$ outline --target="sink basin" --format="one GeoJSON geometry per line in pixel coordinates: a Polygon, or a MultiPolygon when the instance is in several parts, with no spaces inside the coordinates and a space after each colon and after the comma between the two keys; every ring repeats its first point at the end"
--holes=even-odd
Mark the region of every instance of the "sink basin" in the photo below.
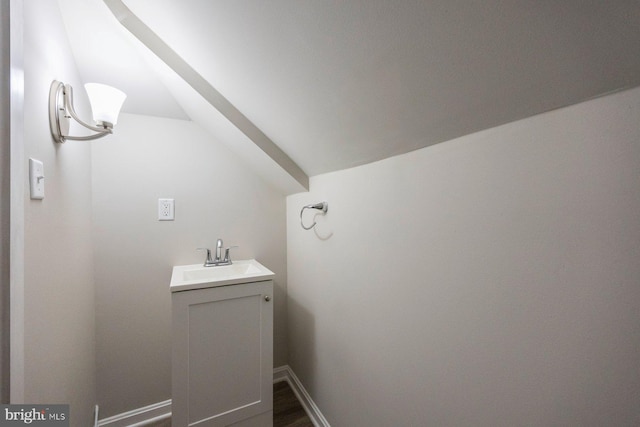
{"type": "Polygon", "coordinates": [[[175,292],[188,290],[231,285],[243,283],[271,280],[275,274],[254,259],[246,260],[233,261],[233,265],[221,266],[205,267],[201,264],[174,266],[171,279],[170,288],[171,292],[175,292]]]}

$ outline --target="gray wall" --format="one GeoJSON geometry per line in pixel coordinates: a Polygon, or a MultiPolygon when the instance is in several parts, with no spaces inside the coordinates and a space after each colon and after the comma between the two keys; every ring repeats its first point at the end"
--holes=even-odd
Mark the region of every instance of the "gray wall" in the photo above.
{"type": "Polygon", "coordinates": [[[284,196],[268,186],[239,161],[237,157],[193,122],[127,114],[121,114],[115,134],[96,143],[93,148],[93,213],[95,264],[97,334],[97,389],[102,418],[171,398],[171,313],[169,284],[173,265],[203,263],[204,255],[197,247],[214,247],[219,236],[226,245],[240,245],[232,251],[234,259],[255,258],[276,273],[275,288],[274,365],[286,364],[286,205],[284,196]],[[175,198],[175,222],[157,221],[157,198],[175,198]]]}
{"type": "Polygon", "coordinates": [[[48,120],[48,95],[52,79],[62,80],[81,89],[75,91],[77,111],[83,118],[91,115],[67,40],[57,3],[49,0],[30,0],[24,2],[24,50],[25,86],[24,101],[25,123],[24,135],[25,171],[28,171],[28,158],[33,157],[44,162],[46,198],[40,201],[29,200],[28,179],[25,172],[25,213],[24,354],[24,401],[32,403],[69,403],[71,407],[71,426],[86,426],[91,424],[95,398],[95,341],[93,259],[91,232],[91,144],[72,141],[56,146],[51,137],[48,120]]]}
{"type": "Polygon", "coordinates": [[[311,192],[287,197],[289,363],[333,426],[448,425],[503,426],[528,425],[632,426],[640,423],[638,355],[640,351],[640,143],[640,87],[489,130],[365,166],[311,178],[311,192]],[[301,230],[298,214],[302,205],[323,200],[329,201],[329,213],[319,220],[316,232],[301,230]]]}

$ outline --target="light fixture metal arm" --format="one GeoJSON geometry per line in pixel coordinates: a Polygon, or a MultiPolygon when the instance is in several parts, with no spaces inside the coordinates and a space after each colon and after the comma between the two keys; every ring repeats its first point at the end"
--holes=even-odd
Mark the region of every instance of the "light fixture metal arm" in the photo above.
{"type": "Polygon", "coordinates": [[[73,119],[86,128],[101,134],[97,135],[91,135],[84,137],[76,137],[66,136],[66,139],[81,140],[91,139],[95,139],[103,136],[107,134],[113,134],[111,127],[108,125],[101,127],[93,126],[87,123],[80,119],[75,111],[73,101],[73,90],[71,86],[65,83],[64,88],[64,98],[65,108],[66,112],[70,114],[73,119]]]}
{"type": "Polygon", "coordinates": [[[50,103],[49,108],[51,132],[56,142],[62,143],[68,140],[94,140],[113,133],[111,123],[104,122],[101,127],[91,125],[80,119],[75,111],[73,100],[73,90],[70,85],[54,80],[50,89],[50,103]],[[84,136],[69,136],[70,118],[72,118],[78,123],[84,127],[98,133],[84,136]]]}
{"type": "Polygon", "coordinates": [[[98,134],[89,135],[80,137],[74,136],[64,136],[64,140],[93,140],[113,133],[109,131],[110,132],[102,132],[98,134]]]}

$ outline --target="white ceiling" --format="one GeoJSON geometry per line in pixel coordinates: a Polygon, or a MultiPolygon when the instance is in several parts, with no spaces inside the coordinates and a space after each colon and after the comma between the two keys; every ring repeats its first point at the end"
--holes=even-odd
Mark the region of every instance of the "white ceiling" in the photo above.
{"type": "MultiPolygon", "coordinates": [[[[132,37],[118,22],[101,0],[58,0],[78,69],[85,82],[98,82],[111,85],[124,91],[128,95],[122,111],[130,113],[176,118],[188,120],[189,118],[142,56],[132,37]]],[[[59,76],[63,81],[65,76],[59,76]]]]}
{"type": "MultiPolygon", "coordinates": [[[[640,84],[640,1],[532,0],[405,0],[399,1],[377,0],[123,0],[130,9],[311,176],[374,161],[640,84]]],[[[145,60],[136,41],[117,21],[101,0],[59,0],[80,73],[85,81],[99,81],[117,86],[128,94],[124,112],[196,120],[185,112],[191,108],[177,101],[151,61],[145,60]]]]}

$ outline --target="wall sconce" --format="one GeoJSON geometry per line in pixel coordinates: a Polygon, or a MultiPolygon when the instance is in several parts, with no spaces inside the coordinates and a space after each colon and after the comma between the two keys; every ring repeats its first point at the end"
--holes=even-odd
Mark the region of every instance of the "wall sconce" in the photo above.
{"type": "Polygon", "coordinates": [[[73,90],[70,85],[54,80],[51,85],[49,103],[49,113],[51,132],[56,142],[62,143],[68,140],[93,140],[112,133],[113,127],[117,122],[118,115],[126,96],[122,91],[106,85],[94,83],[85,84],[96,126],[89,125],[80,119],[76,114],[73,103],[73,90]],[[83,126],[97,133],[92,135],[84,136],[69,136],[69,127],[71,118],[83,126]]]}

